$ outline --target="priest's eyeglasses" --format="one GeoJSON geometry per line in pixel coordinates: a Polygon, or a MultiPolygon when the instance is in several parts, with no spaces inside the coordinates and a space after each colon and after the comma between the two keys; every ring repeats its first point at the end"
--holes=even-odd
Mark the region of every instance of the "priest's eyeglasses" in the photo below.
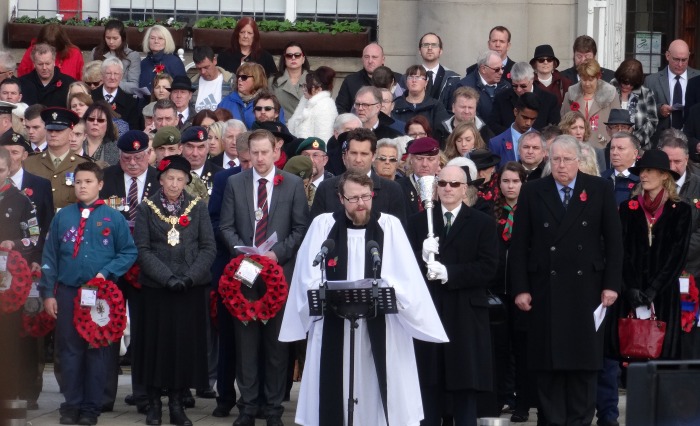
{"type": "Polygon", "coordinates": [[[351,203],[357,203],[361,200],[367,202],[365,201],[369,201],[373,198],[374,194],[372,191],[372,193],[360,195],[360,196],[347,197],[344,195],[341,196],[348,202],[351,203]]]}

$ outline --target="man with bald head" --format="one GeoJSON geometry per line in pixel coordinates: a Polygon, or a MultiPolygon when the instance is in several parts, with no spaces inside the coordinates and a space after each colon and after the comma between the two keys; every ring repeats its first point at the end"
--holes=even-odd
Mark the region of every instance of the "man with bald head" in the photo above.
{"type": "Polygon", "coordinates": [[[657,126],[657,134],[661,131],[670,127],[682,129],[684,121],[684,113],[685,97],[688,80],[696,76],[700,75],[700,71],[687,66],[690,54],[689,47],[685,41],[678,39],[671,42],[665,55],[668,66],[657,72],[646,77],[644,85],[653,91],[657,106],[659,122],[657,126]]]}
{"type": "MultiPolygon", "coordinates": [[[[343,82],[336,98],[336,106],[339,114],[351,112],[356,93],[362,86],[372,86],[372,75],[375,69],[384,65],[385,59],[383,48],[377,43],[371,43],[364,48],[362,57],[363,69],[348,75],[343,82]]],[[[402,81],[402,75],[398,73],[394,73],[394,77],[396,82],[402,81]]]]}

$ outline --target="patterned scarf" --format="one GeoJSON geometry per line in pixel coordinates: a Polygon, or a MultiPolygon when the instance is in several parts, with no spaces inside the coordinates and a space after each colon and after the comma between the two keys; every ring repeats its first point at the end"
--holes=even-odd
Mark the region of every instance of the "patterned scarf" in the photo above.
{"type": "Polygon", "coordinates": [[[182,208],[182,205],[184,201],[184,190],[175,202],[170,202],[165,195],[163,189],[162,191],[162,187],[159,192],[160,200],[162,205],[170,215],[178,215],[182,208]]]}
{"type": "Polygon", "coordinates": [[[7,190],[13,186],[11,181],[8,177],[8,180],[7,178],[2,186],[0,186],[0,199],[1,201],[4,197],[7,190]]]}
{"type": "Polygon", "coordinates": [[[511,207],[510,205],[506,204],[502,207],[507,213],[507,218],[506,216],[504,228],[502,234],[502,239],[505,241],[509,241],[511,237],[513,225],[513,221],[514,215],[517,205],[511,207]]]}
{"type": "Polygon", "coordinates": [[[74,245],[73,258],[76,258],[79,252],[81,242],[82,242],[84,231],[87,220],[94,209],[105,203],[102,199],[99,199],[91,205],[83,207],[82,202],[78,205],[81,216],[80,220],[79,227],[74,245]]]}

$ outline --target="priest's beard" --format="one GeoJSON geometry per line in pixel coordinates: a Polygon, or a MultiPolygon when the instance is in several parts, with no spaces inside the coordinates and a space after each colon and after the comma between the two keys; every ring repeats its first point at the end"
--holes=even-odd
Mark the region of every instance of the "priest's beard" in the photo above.
{"type": "Polygon", "coordinates": [[[366,209],[362,210],[356,210],[352,212],[346,211],[346,215],[352,222],[354,226],[363,226],[367,225],[370,219],[371,213],[371,209],[366,209]]]}

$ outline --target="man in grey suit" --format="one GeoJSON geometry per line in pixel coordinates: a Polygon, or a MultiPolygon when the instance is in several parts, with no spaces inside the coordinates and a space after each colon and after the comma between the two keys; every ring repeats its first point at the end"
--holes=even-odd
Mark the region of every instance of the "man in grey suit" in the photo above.
{"type": "MultiPolygon", "coordinates": [[[[290,283],[296,253],[302,241],[308,222],[308,206],[302,180],[296,176],[275,168],[274,163],[276,138],[269,131],[260,129],[252,132],[249,138],[249,150],[253,168],[229,177],[224,194],[220,223],[220,230],[230,253],[240,254],[234,246],[259,246],[276,231],[278,241],[265,255],[283,267],[286,279],[290,283]]],[[[286,384],[288,349],[287,344],[278,341],[282,317],[281,313],[265,323],[250,320],[246,325],[234,318],[234,327],[236,354],[236,376],[241,396],[238,405],[240,413],[233,426],[253,426],[258,408],[259,387],[263,386],[266,404],[263,408],[269,426],[282,426],[281,416],[284,409],[281,405],[284,397],[286,384]],[[264,380],[258,376],[260,362],[264,362],[264,380]]],[[[260,298],[266,289],[257,279],[253,287],[241,286],[244,297],[252,300],[260,298]]]]}
{"type": "Polygon", "coordinates": [[[672,127],[678,129],[683,128],[684,118],[683,113],[687,83],[690,78],[700,75],[700,71],[688,66],[689,48],[685,41],[678,39],[672,42],[665,54],[668,66],[656,73],[647,76],[644,83],[646,87],[653,91],[656,102],[659,121],[656,131],[658,135],[662,130],[672,127]]]}

